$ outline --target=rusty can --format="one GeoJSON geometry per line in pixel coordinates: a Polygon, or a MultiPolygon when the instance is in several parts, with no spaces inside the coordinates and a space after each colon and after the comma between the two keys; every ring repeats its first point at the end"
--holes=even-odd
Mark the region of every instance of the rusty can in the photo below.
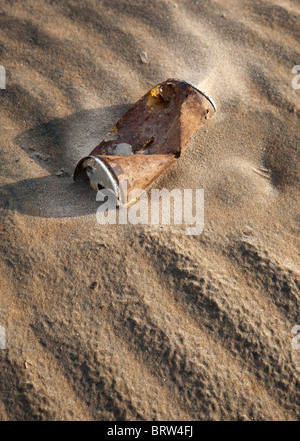
{"type": "Polygon", "coordinates": [[[192,135],[204,122],[208,118],[214,115],[216,108],[212,100],[205,94],[189,83],[184,81],[169,79],[154,87],[134,104],[117,122],[101,143],[93,149],[91,153],[80,160],[75,169],[73,177],[74,180],[88,176],[91,187],[96,191],[106,188],[112,190],[116,197],[117,205],[125,205],[137,196],[141,190],[145,189],[174,162],[182,155],[188,146],[192,135]]]}

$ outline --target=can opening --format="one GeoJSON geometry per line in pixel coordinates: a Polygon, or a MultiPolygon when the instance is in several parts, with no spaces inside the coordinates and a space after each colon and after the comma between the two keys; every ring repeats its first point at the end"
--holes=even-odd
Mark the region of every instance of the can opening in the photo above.
{"type": "Polygon", "coordinates": [[[77,166],[74,175],[74,180],[80,180],[90,185],[96,193],[97,192],[103,189],[107,189],[113,192],[115,195],[118,204],[119,198],[119,192],[118,185],[112,173],[100,158],[89,156],[82,159],[81,161],[77,166]]]}

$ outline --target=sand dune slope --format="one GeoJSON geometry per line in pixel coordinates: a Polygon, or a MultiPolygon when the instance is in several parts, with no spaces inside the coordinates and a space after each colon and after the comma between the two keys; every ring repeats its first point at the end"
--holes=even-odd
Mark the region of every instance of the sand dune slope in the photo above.
{"type": "Polygon", "coordinates": [[[298,1],[168,0],[92,1],[55,0],[12,2],[0,1],[0,64],[6,68],[6,89],[0,90],[0,210],[1,214],[0,267],[0,325],[6,327],[7,349],[0,351],[0,420],[295,420],[299,418],[299,389],[300,351],[292,347],[293,327],[299,324],[299,143],[300,89],[292,89],[292,66],[300,64],[300,6],[298,1]],[[219,111],[195,135],[187,152],[155,182],[155,188],[205,189],[205,225],[202,235],[186,236],[184,226],[98,225],[95,214],[98,205],[92,192],[73,183],[70,176],[78,159],[92,150],[127,108],[152,86],[171,77],[189,80],[212,96],[219,111]],[[147,53],[148,64],[141,61],[140,53],[147,53]]]}

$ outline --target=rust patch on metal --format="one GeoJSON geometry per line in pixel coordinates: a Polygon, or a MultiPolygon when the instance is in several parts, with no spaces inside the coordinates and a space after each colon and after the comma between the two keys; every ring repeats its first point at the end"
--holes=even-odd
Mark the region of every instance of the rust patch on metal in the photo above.
{"type": "Polygon", "coordinates": [[[122,168],[119,166],[115,166],[114,165],[113,170],[118,176],[123,174],[124,173],[122,168]]]}

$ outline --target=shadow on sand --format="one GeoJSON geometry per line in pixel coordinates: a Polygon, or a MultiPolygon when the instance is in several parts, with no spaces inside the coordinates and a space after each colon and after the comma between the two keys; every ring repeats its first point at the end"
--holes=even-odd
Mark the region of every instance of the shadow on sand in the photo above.
{"type": "Polygon", "coordinates": [[[90,187],[83,183],[73,182],[72,177],[73,171],[79,159],[88,154],[103,138],[123,113],[128,109],[131,105],[120,105],[82,111],[65,118],[59,118],[38,126],[23,133],[16,138],[15,142],[36,162],[47,172],[47,176],[20,181],[0,187],[0,208],[15,210],[28,215],[50,218],[75,217],[94,213],[100,204],[96,199],[95,194],[90,187]]]}

